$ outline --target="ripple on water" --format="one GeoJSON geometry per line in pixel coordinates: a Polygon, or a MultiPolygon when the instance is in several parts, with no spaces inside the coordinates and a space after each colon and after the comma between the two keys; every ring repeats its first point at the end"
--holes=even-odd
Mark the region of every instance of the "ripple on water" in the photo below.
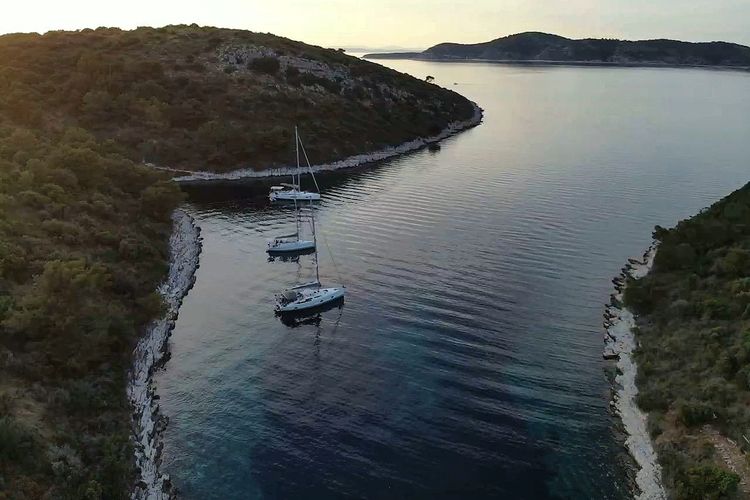
{"type": "Polygon", "coordinates": [[[439,153],[417,152],[372,169],[322,176],[324,200],[315,209],[318,224],[321,274],[325,282],[342,282],[348,286],[346,305],[321,315],[319,322],[288,328],[272,316],[272,295],[282,287],[313,276],[311,256],[295,262],[267,261],[265,240],[288,230],[293,221],[293,210],[266,206],[262,188],[205,188],[194,192],[188,207],[203,228],[204,246],[197,284],[185,301],[172,341],[173,358],[158,379],[163,411],[170,417],[165,446],[165,467],[186,498],[622,498],[627,496],[619,445],[612,436],[607,383],[601,370],[601,313],[612,287],[610,281],[628,256],[641,254],[654,224],[670,225],[745,182],[749,143],[732,140],[732,130],[748,126],[747,78],[721,73],[600,68],[527,68],[392,61],[401,68],[474,85],[458,86],[486,107],[485,124],[445,142],[439,153]],[[650,92],[671,97],[663,102],[648,95],[650,105],[633,114],[633,75],[649,83],[650,92]],[[704,112],[718,107],[726,110],[718,127],[704,112]],[[641,123],[660,123],[659,134],[643,132],[641,123]],[[603,92],[608,96],[596,106],[583,105],[603,92]],[[710,91],[716,78],[724,83],[722,95],[710,91]],[[554,102],[555,114],[538,101],[554,102]]]}

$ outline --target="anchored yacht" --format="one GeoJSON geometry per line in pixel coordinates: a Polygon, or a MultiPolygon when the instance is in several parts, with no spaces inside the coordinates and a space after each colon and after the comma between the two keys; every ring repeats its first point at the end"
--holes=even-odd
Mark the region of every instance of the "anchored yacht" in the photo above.
{"type": "Polygon", "coordinates": [[[292,183],[284,183],[271,187],[269,195],[269,199],[273,202],[292,201],[317,201],[321,198],[319,192],[318,186],[305,150],[298,133],[297,127],[295,127],[296,168],[296,170],[292,175],[292,183]],[[312,178],[316,188],[316,192],[301,190],[300,148],[301,149],[307,164],[307,168],[312,178]]]}
{"type": "Polygon", "coordinates": [[[273,202],[288,201],[298,200],[299,201],[317,201],[321,198],[319,193],[313,192],[303,191],[299,189],[299,185],[283,183],[280,185],[271,187],[271,191],[268,198],[273,202]]]}
{"type": "Polygon", "coordinates": [[[315,249],[315,242],[308,240],[300,240],[298,232],[293,235],[279,236],[268,242],[267,253],[274,255],[281,254],[299,254],[311,252],[315,249]]]}
{"type": "MultiPolygon", "coordinates": [[[[316,245],[315,240],[304,240],[299,237],[303,226],[300,214],[299,206],[297,200],[293,200],[296,231],[291,234],[276,237],[267,243],[267,252],[271,255],[296,255],[314,252],[316,245]]],[[[311,205],[309,221],[312,229],[313,237],[315,232],[314,219],[311,205]]]]}
{"type": "Polygon", "coordinates": [[[340,287],[323,287],[319,281],[293,287],[282,292],[276,295],[276,311],[282,314],[324,307],[337,301],[342,301],[344,297],[346,288],[342,286],[340,287]]]}

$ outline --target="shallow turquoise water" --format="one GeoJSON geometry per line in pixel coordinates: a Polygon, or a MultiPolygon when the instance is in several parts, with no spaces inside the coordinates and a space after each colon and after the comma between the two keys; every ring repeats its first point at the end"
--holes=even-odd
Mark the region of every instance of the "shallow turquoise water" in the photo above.
{"type": "Polygon", "coordinates": [[[164,465],[185,498],[619,498],[628,496],[621,450],[612,430],[608,385],[603,372],[601,315],[615,276],[627,257],[638,255],[648,246],[653,225],[671,225],[750,180],[750,73],[697,70],[504,66],[488,64],[387,61],[388,65],[452,88],[472,98],[486,110],[484,124],[445,141],[440,152],[421,151],[369,168],[322,178],[324,200],[316,212],[324,238],[320,260],[323,280],[348,285],[345,307],[322,314],[318,321],[291,328],[272,315],[272,293],[312,274],[310,256],[296,262],[266,261],[265,240],[290,228],[291,212],[266,205],[264,186],[205,187],[192,191],[188,208],[203,229],[204,247],[196,286],[186,298],[171,343],[173,357],[157,378],[162,410],[171,419],[165,438],[164,465]]]}

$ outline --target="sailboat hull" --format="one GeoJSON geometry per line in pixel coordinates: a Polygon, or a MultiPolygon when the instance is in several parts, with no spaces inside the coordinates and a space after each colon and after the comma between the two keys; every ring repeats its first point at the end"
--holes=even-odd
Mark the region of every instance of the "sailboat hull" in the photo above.
{"type": "Polygon", "coordinates": [[[276,312],[276,314],[281,320],[283,324],[292,328],[308,324],[320,325],[321,318],[321,314],[336,308],[342,308],[344,303],[344,297],[328,302],[320,306],[291,312],[276,312]]]}
{"type": "Polygon", "coordinates": [[[319,193],[303,191],[273,191],[269,194],[269,198],[272,202],[295,201],[319,201],[321,197],[319,193]]]}
{"type": "Polygon", "coordinates": [[[325,307],[338,301],[343,301],[345,293],[345,287],[331,287],[327,288],[316,288],[302,289],[297,292],[297,297],[293,301],[286,302],[277,297],[276,310],[279,314],[295,313],[301,311],[305,311],[325,307]]]}
{"type": "Polygon", "coordinates": [[[274,244],[274,242],[269,242],[267,252],[272,255],[282,255],[295,254],[310,253],[315,251],[315,241],[302,240],[298,241],[279,242],[274,244]]]}

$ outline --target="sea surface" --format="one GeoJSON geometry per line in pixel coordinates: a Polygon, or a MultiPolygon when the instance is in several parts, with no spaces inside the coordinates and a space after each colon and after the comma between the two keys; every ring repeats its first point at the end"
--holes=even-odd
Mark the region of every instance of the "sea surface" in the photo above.
{"type": "Polygon", "coordinates": [[[610,391],[602,356],[602,311],[625,259],[643,254],[655,224],[670,226],[750,181],[750,73],[705,70],[501,65],[389,60],[386,65],[466,94],[486,110],[482,125],[443,141],[439,152],[423,150],[366,168],[320,176],[323,201],[316,210],[322,282],[347,285],[345,306],[295,324],[285,324],[273,313],[273,293],[314,276],[313,257],[268,261],[266,240],[293,227],[293,210],[268,206],[266,184],[192,187],[186,208],[197,220],[205,240],[196,285],[185,300],[171,342],[172,358],[156,378],[162,411],[171,419],[165,436],[164,468],[186,499],[487,498],[628,498],[627,464],[609,407],[610,391]]]}

